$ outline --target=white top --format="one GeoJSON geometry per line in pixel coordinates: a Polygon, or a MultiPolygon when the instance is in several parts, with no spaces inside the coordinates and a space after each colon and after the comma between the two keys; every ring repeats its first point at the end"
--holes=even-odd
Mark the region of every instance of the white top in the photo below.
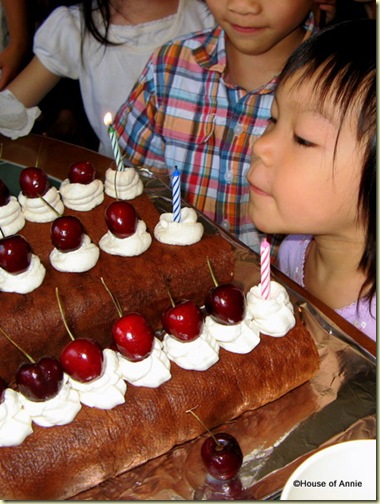
{"type": "Polygon", "coordinates": [[[124,44],[120,46],[103,46],[90,35],[86,36],[83,50],[84,58],[81,57],[81,42],[80,9],[77,5],[70,7],[60,7],[53,11],[37,32],[34,41],[34,52],[47,69],[57,75],[79,80],[85,110],[91,125],[100,140],[99,151],[106,155],[113,157],[106,126],[103,121],[104,115],[110,111],[114,117],[118,109],[127,98],[134,84],[140,75],[153,50],[173,38],[213,26],[215,22],[205,3],[198,0],[180,0],[177,13],[166,18],[138,25],[110,25],[108,39],[124,44]]]}

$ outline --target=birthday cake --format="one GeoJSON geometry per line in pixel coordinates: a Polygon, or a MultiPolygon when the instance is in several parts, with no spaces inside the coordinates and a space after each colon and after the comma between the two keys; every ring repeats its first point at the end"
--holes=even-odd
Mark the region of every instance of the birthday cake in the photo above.
{"type": "MultiPolygon", "coordinates": [[[[206,304],[210,290],[215,287],[209,267],[220,285],[229,285],[233,278],[234,254],[231,245],[220,236],[203,234],[198,242],[186,246],[163,243],[157,240],[156,232],[166,227],[168,219],[160,226],[160,216],[146,194],[140,194],[129,201],[151,237],[151,243],[141,255],[124,256],[111,254],[99,246],[99,256],[92,268],[82,272],[62,272],[52,265],[51,222],[40,223],[28,220],[19,232],[26,239],[45,270],[41,284],[29,293],[1,292],[0,323],[1,376],[10,386],[0,388],[0,425],[4,425],[3,445],[0,449],[0,499],[66,499],[166,452],[176,445],[197,437],[205,429],[185,412],[197,406],[197,413],[209,429],[276,399],[313,377],[320,364],[314,341],[300,321],[295,318],[288,325],[288,300],[284,299],[286,316],[280,316],[284,337],[269,337],[271,321],[256,323],[252,313],[254,302],[248,303],[239,323],[207,319],[201,323],[203,330],[191,341],[171,344],[163,315],[173,298],[175,304],[184,298],[197,307],[206,304]],[[35,401],[25,398],[15,387],[16,370],[26,359],[10,338],[36,360],[46,355],[63,360],[63,351],[71,341],[68,332],[78,340],[95,340],[100,347],[101,371],[88,384],[65,372],[61,379],[58,394],[45,401],[35,401]],[[149,340],[148,351],[142,350],[138,357],[128,354],[127,342],[116,332],[130,323],[138,324],[149,340]],[[213,355],[202,370],[176,359],[181,352],[202,341],[213,355]],[[7,442],[7,436],[17,425],[24,428],[21,439],[7,442]],[[164,323],[165,329],[150,338],[154,330],[161,330],[164,323]],[[29,414],[33,422],[28,424],[25,412],[29,414]]],[[[66,207],[63,216],[79,218],[91,243],[96,246],[109,231],[105,217],[115,198],[105,194],[101,203],[88,211],[79,211],[66,207]]],[[[203,351],[195,360],[195,365],[203,356],[203,351]]]]}

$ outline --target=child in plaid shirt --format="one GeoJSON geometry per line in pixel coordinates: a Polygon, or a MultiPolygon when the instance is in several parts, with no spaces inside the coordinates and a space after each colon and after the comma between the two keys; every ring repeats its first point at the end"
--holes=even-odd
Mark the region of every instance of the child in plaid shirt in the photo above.
{"type": "Polygon", "coordinates": [[[181,174],[182,195],[187,201],[255,250],[259,250],[260,235],[248,217],[249,188],[246,177],[251,161],[251,152],[254,140],[263,133],[267,125],[278,74],[295,48],[316,30],[312,11],[314,0],[206,0],[207,5],[218,23],[216,27],[171,41],[154,53],[128,99],[118,112],[114,122],[127,163],[137,167],[145,166],[155,170],[171,170],[177,167],[181,174]]]}

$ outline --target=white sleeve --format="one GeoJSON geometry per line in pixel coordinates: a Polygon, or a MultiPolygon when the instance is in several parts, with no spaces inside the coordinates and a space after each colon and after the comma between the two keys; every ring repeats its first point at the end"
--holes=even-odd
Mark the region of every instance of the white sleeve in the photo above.
{"type": "Polygon", "coordinates": [[[60,7],[54,10],[37,31],[34,38],[34,52],[44,66],[51,72],[60,77],[66,77],[74,79],[78,79],[81,56],[81,19],[79,7],[75,6],[70,8],[66,7],[60,7]]]}
{"type": "Polygon", "coordinates": [[[36,119],[41,113],[39,107],[32,107],[27,109],[9,90],[0,91],[0,133],[12,139],[15,139],[27,135],[31,130],[36,119]]]}

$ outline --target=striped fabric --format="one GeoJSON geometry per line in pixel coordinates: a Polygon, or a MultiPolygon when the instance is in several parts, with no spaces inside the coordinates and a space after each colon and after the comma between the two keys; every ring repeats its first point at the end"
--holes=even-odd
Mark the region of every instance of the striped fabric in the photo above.
{"type": "MultiPolygon", "coordinates": [[[[249,220],[247,207],[250,196],[246,176],[250,166],[251,151],[254,140],[263,133],[267,125],[276,82],[276,78],[264,86],[249,93],[244,90],[225,81],[226,57],[224,33],[219,25],[215,28],[177,39],[165,45],[154,53],[128,99],[116,115],[114,123],[127,164],[139,167],[144,166],[156,170],[168,169],[171,173],[175,165],[181,173],[182,197],[228,231],[259,253],[261,236],[249,220]]],[[[311,13],[305,26],[307,38],[314,29],[314,20],[311,13]]]]}

